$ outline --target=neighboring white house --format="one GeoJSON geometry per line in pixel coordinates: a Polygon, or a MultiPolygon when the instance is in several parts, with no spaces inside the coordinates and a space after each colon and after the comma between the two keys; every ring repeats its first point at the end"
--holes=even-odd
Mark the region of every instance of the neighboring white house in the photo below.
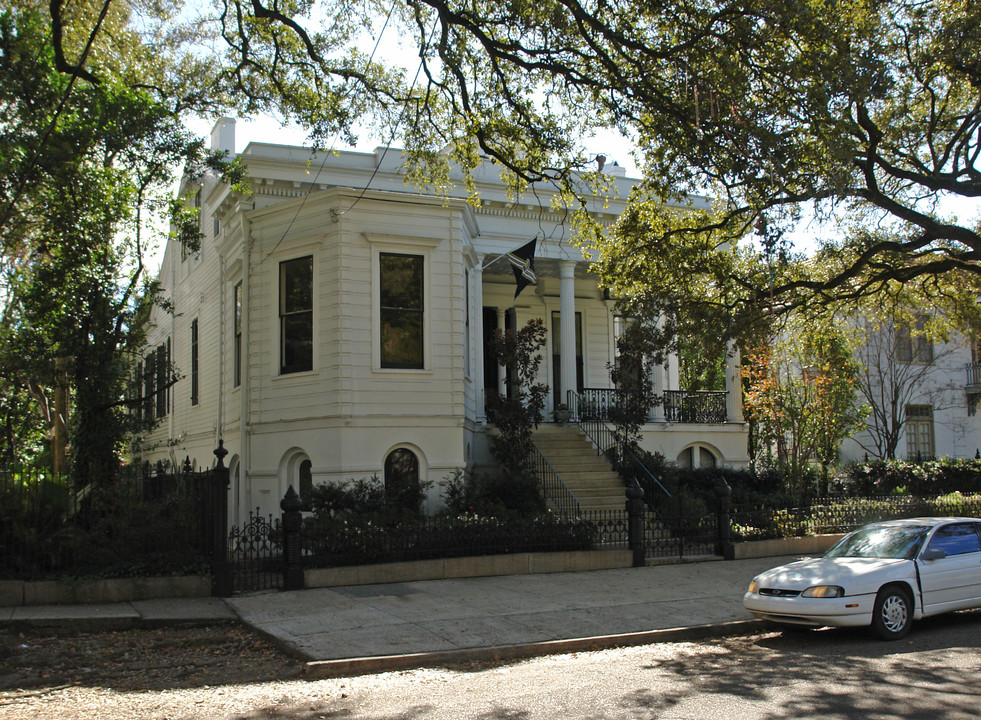
{"type": "MultiPolygon", "coordinates": [[[[539,378],[553,389],[548,410],[571,389],[611,388],[608,366],[613,361],[618,318],[571,237],[573,232],[566,213],[552,209],[547,190],[513,201],[489,161],[475,173],[480,206],[468,203],[462,181],[447,197],[422,194],[404,184],[400,151],[316,153],[307,148],[251,142],[241,154],[253,193],[246,198],[211,176],[184,188],[200,201],[203,238],[200,250],[189,255],[176,240],[168,245],[158,278],[174,312],[154,311],[147,355],[142,366],[147,391],[156,383],[153,371],[169,359],[181,375],[180,381],[152,402],[160,423],[137,450],[140,459],[211,466],[219,439],[230,453],[232,521],[256,508],[274,513],[287,487],[363,478],[406,467],[434,485],[427,505],[438,506],[441,482],[459,468],[490,463],[484,395],[505,388],[505,370],[487,359],[485,338],[496,329],[521,326],[533,317],[545,320],[549,349],[539,378]],[[536,283],[515,298],[515,280],[506,255],[537,237],[536,283]]],[[[701,414],[679,386],[676,361],[654,372],[655,390],[669,398],[644,429],[644,446],[682,464],[744,466],[748,461],[736,352],[727,364],[727,386],[738,391],[715,396],[715,414],[701,414]]],[[[614,222],[633,183],[614,167],[617,199],[597,199],[591,210],[602,223],[614,222]]],[[[223,119],[214,127],[212,146],[234,153],[234,120],[223,119]]]]}
{"type": "MultiPolygon", "coordinates": [[[[981,416],[976,412],[981,398],[981,361],[976,343],[956,334],[949,341],[934,343],[924,336],[895,329],[886,329],[870,333],[868,342],[856,355],[865,368],[860,384],[865,387],[865,395],[858,400],[872,409],[866,424],[884,426],[901,424],[895,458],[919,461],[943,457],[958,458],[974,458],[981,448],[981,416]]],[[[840,451],[844,461],[859,461],[876,456],[876,431],[867,428],[844,443],[840,451]]]]}

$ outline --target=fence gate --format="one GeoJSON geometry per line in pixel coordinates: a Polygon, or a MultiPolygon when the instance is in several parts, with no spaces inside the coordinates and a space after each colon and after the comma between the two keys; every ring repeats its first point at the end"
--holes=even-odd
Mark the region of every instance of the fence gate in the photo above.
{"type": "Polygon", "coordinates": [[[231,576],[231,589],[233,593],[242,593],[270,589],[282,589],[284,572],[281,523],[279,519],[274,520],[272,515],[264,516],[258,513],[258,507],[255,513],[250,512],[249,519],[244,525],[231,528],[228,537],[228,563],[231,576]]]}
{"type": "Polygon", "coordinates": [[[651,559],[690,558],[714,556],[718,554],[718,541],[717,520],[715,515],[676,517],[660,517],[653,513],[645,513],[644,530],[645,536],[646,556],[651,559]]]}

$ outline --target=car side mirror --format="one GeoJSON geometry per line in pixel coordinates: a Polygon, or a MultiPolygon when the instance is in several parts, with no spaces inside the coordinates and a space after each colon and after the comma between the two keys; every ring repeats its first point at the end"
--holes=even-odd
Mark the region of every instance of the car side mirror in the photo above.
{"type": "Polygon", "coordinates": [[[921,558],[925,561],[935,561],[947,557],[947,553],[943,550],[938,548],[929,548],[922,553],[921,558]]]}

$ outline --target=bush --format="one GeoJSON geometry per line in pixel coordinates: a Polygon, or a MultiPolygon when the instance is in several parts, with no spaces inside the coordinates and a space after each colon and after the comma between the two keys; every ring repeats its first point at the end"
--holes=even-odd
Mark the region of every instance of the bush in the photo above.
{"type": "Polygon", "coordinates": [[[367,564],[452,557],[543,551],[563,551],[586,550],[594,548],[597,529],[590,524],[546,514],[533,517],[489,517],[469,514],[456,517],[422,518],[411,521],[383,525],[371,518],[335,517],[322,516],[305,519],[303,539],[307,567],[367,564]]]}
{"type": "Polygon", "coordinates": [[[545,511],[546,505],[537,481],[533,474],[527,473],[514,477],[504,472],[488,475],[481,475],[468,471],[458,470],[446,480],[442,494],[445,507],[443,515],[454,516],[470,514],[492,517],[500,517],[508,515],[533,516],[545,511]]]}
{"type": "Polygon", "coordinates": [[[305,500],[304,509],[319,516],[332,517],[370,517],[382,522],[393,522],[421,515],[421,508],[429,483],[420,483],[413,487],[402,487],[396,494],[389,496],[384,482],[376,475],[371,477],[339,483],[317,484],[308,492],[309,498],[305,500]]]}
{"type": "Polygon", "coordinates": [[[954,459],[946,458],[923,463],[913,463],[901,460],[875,460],[859,464],[851,464],[843,468],[835,478],[835,483],[846,496],[863,496],[905,494],[924,496],[934,496],[956,492],[981,493],[981,459],[954,459]]]}

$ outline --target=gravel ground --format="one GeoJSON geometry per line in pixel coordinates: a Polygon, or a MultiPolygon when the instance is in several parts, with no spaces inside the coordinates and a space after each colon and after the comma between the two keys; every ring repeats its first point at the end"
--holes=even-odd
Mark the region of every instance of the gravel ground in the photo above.
{"type": "Polygon", "coordinates": [[[265,717],[254,714],[256,707],[276,707],[282,699],[281,684],[299,677],[303,663],[286,655],[262,637],[238,625],[229,623],[198,627],[181,627],[86,633],[0,630],[0,716],[7,720],[23,718],[169,718],[217,717],[223,696],[229,701],[227,717],[265,717]],[[203,704],[208,703],[209,711],[202,715],[203,704]]]}

